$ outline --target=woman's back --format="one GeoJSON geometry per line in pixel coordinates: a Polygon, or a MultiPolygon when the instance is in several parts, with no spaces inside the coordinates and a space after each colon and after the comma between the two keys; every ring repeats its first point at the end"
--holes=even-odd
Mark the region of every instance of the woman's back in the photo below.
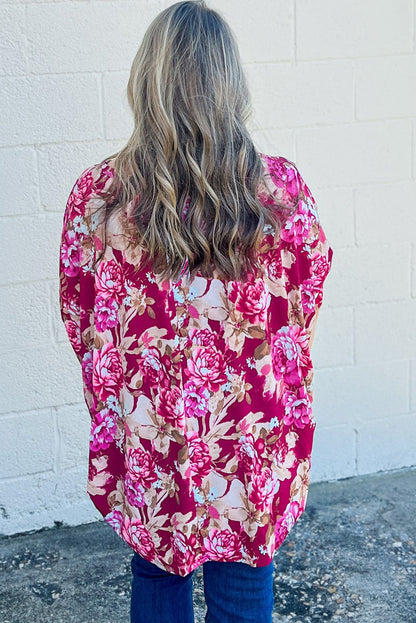
{"type": "Polygon", "coordinates": [[[162,569],[184,576],[207,560],[244,562],[252,566],[266,566],[306,506],[314,428],[310,343],[323,295],[323,284],[332,262],[332,250],[321,227],[314,200],[295,165],[287,159],[260,154],[268,187],[282,205],[298,205],[278,234],[267,224],[259,250],[260,270],[241,282],[196,274],[191,280],[185,268],[177,281],[162,279],[154,273],[144,251],[138,244],[130,205],[113,215],[105,227],[97,211],[115,173],[110,160],[88,168],[78,179],[68,200],[62,235],[60,276],[62,317],[72,345],[82,365],[85,400],[91,416],[88,494],[107,522],[139,554],[162,569]]]}
{"type": "Polygon", "coordinates": [[[159,13],[147,29],[131,67],[126,95],[134,117],[133,133],[122,150],[84,171],[71,190],[63,221],[60,263],[60,296],[62,319],[81,366],[85,399],[91,418],[88,489],[92,502],[120,537],[133,549],[131,623],[193,623],[192,571],[202,565],[208,623],[271,623],[273,604],[273,556],[306,506],[314,429],[311,344],[333,252],[323,232],[311,193],[293,162],[258,152],[245,124],[251,112],[250,98],[236,42],[226,21],[201,0],[176,2],[159,13]]]}

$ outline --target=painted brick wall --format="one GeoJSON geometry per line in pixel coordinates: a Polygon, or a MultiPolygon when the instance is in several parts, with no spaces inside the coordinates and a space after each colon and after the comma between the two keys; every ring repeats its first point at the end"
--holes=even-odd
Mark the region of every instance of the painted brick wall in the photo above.
{"type": "MultiPolygon", "coordinates": [[[[316,198],[324,228],[334,249],[334,265],[328,281],[312,354],[315,366],[315,414],[317,422],[311,479],[322,481],[416,464],[416,93],[415,0],[392,0],[212,0],[209,5],[222,11],[237,35],[252,94],[254,112],[250,127],[259,150],[294,159],[316,198]]],[[[65,201],[76,178],[84,169],[124,145],[132,127],[125,92],[130,65],[147,25],[160,9],[172,3],[161,0],[0,1],[2,35],[0,143],[2,179],[0,264],[2,336],[0,415],[0,532],[9,534],[53,525],[55,521],[76,524],[99,518],[86,492],[89,420],[83,399],[79,366],[66,338],[58,309],[58,247],[65,201]]]]}

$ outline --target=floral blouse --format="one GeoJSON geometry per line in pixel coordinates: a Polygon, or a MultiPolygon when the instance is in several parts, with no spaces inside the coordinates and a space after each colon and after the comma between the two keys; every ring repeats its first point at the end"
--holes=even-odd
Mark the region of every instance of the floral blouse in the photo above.
{"type": "Polygon", "coordinates": [[[136,268],[144,250],[135,241],[131,204],[110,219],[105,230],[99,208],[105,204],[99,193],[108,187],[114,172],[109,160],[84,170],[70,192],[64,215],[60,251],[60,310],[68,337],[81,366],[84,397],[90,416],[88,495],[105,520],[132,549],[162,569],[184,576],[206,561],[236,561],[255,566],[267,566],[306,506],[314,429],[310,339],[323,297],[323,285],[330,269],[333,252],[324,233],[313,198],[295,165],[285,158],[261,155],[267,183],[280,201],[289,205],[299,195],[300,201],[277,237],[270,225],[265,226],[261,249],[262,272],[245,283],[197,276],[190,283],[185,270],[177,282],[159,280],[148,261],[140,271],[136,268]],[[104,256],[92,265],[105,247],[104,256]]]}

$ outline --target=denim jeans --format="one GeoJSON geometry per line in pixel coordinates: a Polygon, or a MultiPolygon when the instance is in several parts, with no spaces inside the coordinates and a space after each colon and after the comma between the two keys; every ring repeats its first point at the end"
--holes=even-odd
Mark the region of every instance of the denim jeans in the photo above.
{"type": "MultiPolygon", "coordinates": [[[[207,608],[205,623],[271,623],[273,606],[273,562],[264,567],[252,567],[245,563],[209,561],[203,564],[204,595],[207,608]]],[[[130,618],[131,623],[194,623],[192,592],[194,571],[183,577],[164,571],[135,552],[131,561],[132,583],[130,618]]]]}

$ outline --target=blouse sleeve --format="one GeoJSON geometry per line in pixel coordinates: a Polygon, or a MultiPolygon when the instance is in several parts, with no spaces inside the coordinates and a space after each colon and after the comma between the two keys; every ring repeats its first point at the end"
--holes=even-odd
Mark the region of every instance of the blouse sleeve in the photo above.
{"type": "Polygon", "coordinates": [[[282,238],[293,254],[294,260],[290,270],[290,280],[293,286],[299,289],[302,310],[305,323],[305,328],[312,335],[318,312],[322,305],[324,290],[324,284],[332,266],[333,250],[327,238],[322,225],[314,197],[296,167],[292,164],[294,171],[293,184],[296,188],[299,201],[296,212],[288,221],[282,232],[282,238]]]}
{"type": "Polygon", "coordinates": [[[93,237],[90,233],[85,215],[85,208],[92,194],[94,181],[91,167],[80,175],[72,188],[67,201],[64,214],[60,245],[59,274],[59,297],[61,317],[72,348],[81,363],[88,350],[92,337],[90,320],[93,313],[90,302],[91,295],[94,291],[94,279],[92,271],[93,251],[93,237]]]}

